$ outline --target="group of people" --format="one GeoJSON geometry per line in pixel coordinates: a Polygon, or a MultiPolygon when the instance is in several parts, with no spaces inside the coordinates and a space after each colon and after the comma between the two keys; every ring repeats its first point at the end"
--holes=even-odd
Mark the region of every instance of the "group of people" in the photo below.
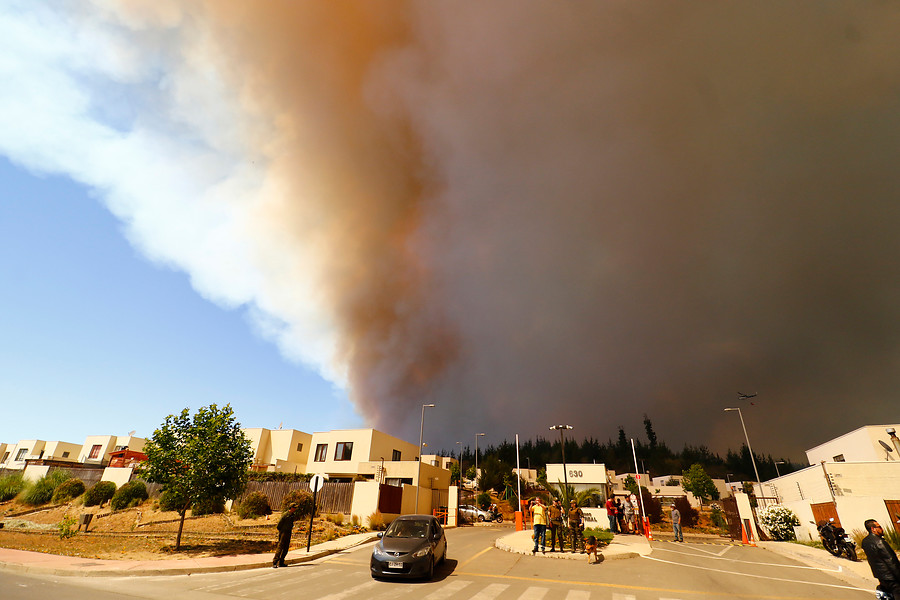
{"type": "Polygon", "coordinates": [[[532,553],[537,553],[540,546],[541,552],[546,552],[546,538],[548,529],[550,533],[550,552],[556,552],[557,540],[560,552],[564,551],[563,542],[566,537],[570,540],[571,552],[577,552],[580,544],[581,552],[585,552],[585,542],[583,536],[583,511],[577,507],[575,500],[570,502],[570,508],[565,512],[559,499],[554,499],[549,506],[544,505],[543,501],[539,496],[531,500],[529,510],[533,523],[533,530],[534,546],[532,553]]]}
{"type": "Polygon", "coordinates": [[[610,530],[614,533],[630,534],[639,533],[635,520],[635,515],[639,513],[636,495],[632,494],[628,497],[624,497],[608,498],[604,506],[609,520],[610,530]]]}

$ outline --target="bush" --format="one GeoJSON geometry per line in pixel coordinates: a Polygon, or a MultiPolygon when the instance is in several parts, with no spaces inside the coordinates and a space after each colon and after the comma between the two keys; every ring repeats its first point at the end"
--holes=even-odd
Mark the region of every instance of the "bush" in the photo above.
{"type": "Polygon", "coordinates": [[[342,513],[334,513],[326,515],[326,520],[338,526],[342,526],[343,523],[346,516],[342,513]]]}
{"type": "Polygon", "coordinates": [[[659,523],[662,519],[662,506],[660,501],[652,495],[646,487],[640,486],[640,492],[641,498],[639,502],[639,507],[642,502],[645,515],[649,520],[651,524],[659,523]]]}
{"type": "Polygon", "coordinates": [[[675,499],[674,503],[681,516],[681,524],[683,528],[690,528],[696,526],[699,518],[699,512],[690,505],[690,503],[684,495],[675,499]]]}
{"type": "Polygon", "coordinates": [[[371,530],[376,531],[384,531],[386,528],[386,523],[385,525],[383,514],[379,512],[375,512],[367,518],[368,525],[371,530]]]}
{"type": "Polygon", "coordinates": [[[193,516],[199,516],[211,514],[220,514],[225,512],[225,505],[223,500],[215,499],[217,500],[210,500],[208,499],[194,503],[191,508],[191,512],[193,516]]]}
{"type": "Polygon", "coordinates": [[[486,492],[481,492],[477,497],[476,502],[477,506],[483,510],[487,510],[490,506],[492,502],[490,494],[486,492]]]}
{"type": "Polygon", "coordinates": [[[0,502],[8,501],[16,497],[25,487],[25,483],[22,473],[13,473],[0,478],[0,502]]]}
{"type": "Polygon", "coordinates": [[[237,508],[238,515],[243,519],[255,519],[261,516],[271,514],[272,512],[267,496],[261,492],[256,491],[247,495],[237,508]]]}
{"type": "Polygon", "coordinates": [[[101,506],[106,502],[112,499],[116,491],[116,487],[115,483],[107,481],[100,481],[85,492],[83,500],[85,506],[93,506],[97,505],[101,506]]]}
{"type": "Polygon", "coordinates": [[[780,505],[774,504],[769,505],[758,511],[757,514],[761,525],[766,528],[772,537],[776,540],[795,540],[794,526],[799,526],[800,522],[796,515],[789,509],[780,505]]]}
{"type": "Polygon", "coordinates": [[[64,482],[58,486],[53,493],[52,502],[56,504],[59,504],[67,502],[82,495],[85,491],[85,485],[80,479],[72,478],[64,482]]]}
{"type": "Polygon", "coordinates": [[[180,511],[183,505],[180,502],[176,495],[165,489],[160,495],[158,499],[158,503],[160,511],[180,511]]]}
{"type": "Polygon", "coordinates": [[[110,507],[115,511],[139,505],[143,501],[148,499],[149,495],[145,484],[141,481],[131,481],[121,486],[113,495],[110,501],[110,507]]]}
{"type": "Polygon", "coordinates": [[[315,512],[315,505],[312,493],[302,490],[294,490],[286,495],[282,504],[282,511],[287,511],[293,506],[297,508],[299,516],[309,516],[315,512]]]}
{"type": "Polygon", "coordinates": [[[22,499],[23,503],[35,506],[45,504],[50,502],[57,487],[73,477],[68,471],[62,470],[56,470],[50,472],[33,483],[26,486],[22,499]]]}
{"type": "Polygon", "coordinates": [[[711,522],[714,527],[727,531],[728,527],[727,521],[721,508],[717,505],[713,504],[711,507],[711,511],[710,516],[711,522]]]}

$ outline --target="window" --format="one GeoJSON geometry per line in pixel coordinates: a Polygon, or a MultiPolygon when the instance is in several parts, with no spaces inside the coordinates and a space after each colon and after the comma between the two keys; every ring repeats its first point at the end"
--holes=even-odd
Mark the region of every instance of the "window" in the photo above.
{"type": "Polygon", "coordinates": [[[97,444],[93,445],[90,451],[88,458],[91,459],[95,459],[99,457],[101,449],[101,445],[100,444],[97,444]]]}
{"type": "Polygon", "coordinates": [[[128,447],[124,445],[116,445],[114,451],[119,451],[127,449],[128,447]]]}
{"type": "Polygon", "coordinates": [[[70,455],[70,453],[66,451],[67,452],[63,452],[62,457],[63,458],[68,458],[70,455]]]}
{"type": "Polygon", "coordinates": [[[845,462],[845,459],[843,454],[839,454],[839,455],[833,457],[833,461],[836,462],[845,462]]]}
{"type": "Polygon", "coordinates": [[[8,461],[7,460],[10,454],[9,452],[5,452],[5,453],[2,459],[0,462],[4,463],[8,461]]]}
{"type": "Polygon", "coordinates": [[[16,455],[15,461],[23,461],[29,449],[25,448],[21,448],[23,449],[19,449],[16,455]]]}
{"type": "Polygon", "coordinates": [[[401,459],[401,451],[397,450],[393,450],[392,459],[392,461],[400,461],[401,459]]]}
{"type": "Polygon", "coordinates": [[[296,451],[298,452],[302,452],[303,446],[303,444],[298,442],[296,451]]]}
{"type": "Polygon", "coordinates": [[[338,442],[336,445],[336,449],[334,459],[336,461],[347,461],[351,459],[353,443],[351,442],[338,442]]]}
{"type": "Polygon", "coordinates": [[[317,462],[324,462],[326,459],[327,448],[327,444],[317,444],[316,449],[314,461],[317,462]]]}

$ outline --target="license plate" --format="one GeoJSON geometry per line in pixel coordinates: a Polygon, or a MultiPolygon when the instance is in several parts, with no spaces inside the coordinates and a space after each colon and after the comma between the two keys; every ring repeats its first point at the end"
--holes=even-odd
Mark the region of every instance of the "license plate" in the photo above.
{"type": "Polygon", "coordinates": [[[388,562],[388,568],[395,569],[402,569],[403,567],[403,563],[401,562],[388,562]]]}

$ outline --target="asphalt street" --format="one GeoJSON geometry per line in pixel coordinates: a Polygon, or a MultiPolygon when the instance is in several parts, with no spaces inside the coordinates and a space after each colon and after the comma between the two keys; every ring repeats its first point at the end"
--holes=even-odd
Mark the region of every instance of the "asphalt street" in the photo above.
{"type": "Polygon", "coordinates": [[[266,600],[377,600],[421,599],[434,600],[590,600],[628,600],[751,599],[780,600],[873,598],[872,590],[860,590],[840,580],[827,568],[809,567],[761,548],[695,543],[653,542],[650,556],[588,564],[587,559],[562,561],[505,552],[494,547],[494,539],[511,531],[507,526],[448,529],[448,561],[437,569],[434,581],[375,581],[368,571],[371,544],[287,568],[161,577],[115,577],[93,578],[36,577],[0,572],[0,598],[11,600],[50,598],[57,600],[105,600],[113,598],[137,598],[203,600],[244,598],[266,600]]]}

